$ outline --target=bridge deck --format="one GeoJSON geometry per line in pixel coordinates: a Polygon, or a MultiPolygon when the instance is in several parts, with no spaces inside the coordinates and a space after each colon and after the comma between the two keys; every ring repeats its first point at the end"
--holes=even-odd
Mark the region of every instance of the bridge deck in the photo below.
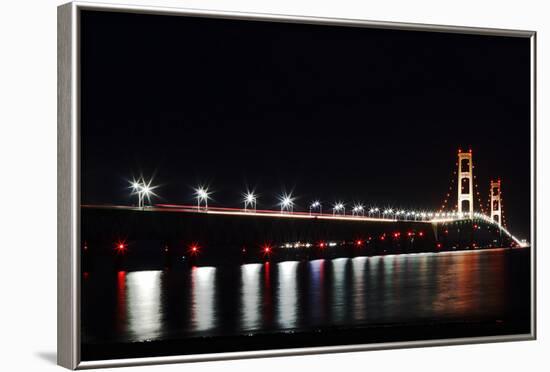
{"type": "MultiPolygon", "coordinates": [[[[393,223],[400,221],[406,221],[418,223],[431,224],[445,223],[472,219],[467,216],[441,217],[424,219],[406,218],[392,218],[355,215],[341,215],[335,214],[317,213],[271,210],[248,210],[236,208],[218,207],[199,207],[195,205],[159,204],[144,207],[113,205],[94,205],[86,204],[81,206],[82,208],[99,209],[126,210],[144,212],[196,213],[202,214],[225,215],[280,218],[291,219],[315,219],[345,221],[355,221],[393,223]]],[[[528,246],[529,244],[521,241],[512,235],[509,231],[499,224],[496,224],[503,232],[515,241],[521,246],[528,246]]],[[[489,216],[479,216],[476,213],[476,218],[495,224],[489,216]]]]}
{"type": "Polygon", "coordinates": [[[165,212],[188,213],[194,213],[220,215],[233,215],[238,216],[283,218],[306,219],[319,219],[349,221],[381,222],[390,223],[401,221],[408,221],[427,224],[449,222],[457,221],[465,218],[414,219],[377,217],[357,215],[338,215],[322,213],[295,212],[291,212],[275,210],[248,210],[236,208],[216,207],[211,207],[205,208],[192,205],[156,204],[157,205],[144,207],[113,205],[82,205],[83,208],[104,209],[123,210],[127,210],[149,212],[165,212]]]}

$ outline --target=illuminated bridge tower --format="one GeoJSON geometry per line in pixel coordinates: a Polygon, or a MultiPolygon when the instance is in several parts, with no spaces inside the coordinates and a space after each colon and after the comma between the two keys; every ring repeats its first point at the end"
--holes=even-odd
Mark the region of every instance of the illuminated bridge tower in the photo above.
{"type": "Polygon", "coordinates": [[[490,186],[490,192],[491,214],[491,219],[500,225],[502,222],[501,194],[501,184],[500,180],[496,181],[491,181],[490,186]]]}
{"type": "Polygon", "coordinates": [[[458,184],[457,182],[458,196],[457,205],[459,213],[469,213],[471,218],[473,218],[473,177],[472,154],[471,149],[467,152],[463,152],[459,148],[458,155],[458,184]]]}

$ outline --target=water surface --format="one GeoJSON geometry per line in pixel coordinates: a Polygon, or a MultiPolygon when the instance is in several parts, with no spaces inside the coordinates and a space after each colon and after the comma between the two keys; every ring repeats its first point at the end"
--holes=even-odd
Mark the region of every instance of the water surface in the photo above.
{"type": "Polygon", "coordinates": [[[195,267],[152,271],[116,272],[95,270],[84,274],[82,282],[82,322],[84,343],[133,342],[170,340],[199,336],[224,336],[276,332],[291,332],[388,324],[405,324],[427,322],[480,321],[498,321],[516,316],[525,316],[529,300],[527,251],[518,254],[506,249],[493,250],[380,256],[244,264],[239,266],[195,267]]]}

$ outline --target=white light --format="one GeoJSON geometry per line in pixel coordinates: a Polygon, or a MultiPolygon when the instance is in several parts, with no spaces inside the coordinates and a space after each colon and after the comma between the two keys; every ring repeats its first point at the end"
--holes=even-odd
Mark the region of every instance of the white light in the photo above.
{"type": "Polygon", "coordinates": [[[252,192],[248,192],[244,195],[244,199],[245,203],[253,203],[255,202],[257,198],[255,194],[252,192]]]}
{"type": "Polygon", "coordinates": [[[134,180],[134,181],[131,182],[131,187],[133,190],[135,192],[141,189],[142,185],[138,182],[134,180]]]}
{"type": "Polygon", "coordinates": [[[279,198],[281,209],[281,211],[285,210],[285,209],[292,212],[292,211],[294,204],[294,199],[291,194],[286,194],[286,193],[282,195],[279,198]]]}
{"type": "Polygon", "coordinates": [[[200,208],[201,201],[205,203],[205,207],[207,210],[208,206],[208,202],[210,193],[207,188],[201,187],[197,187],[199,188],[195,189],[195,193],[197,200],[197,208],[200,208]]]}
{"type": "Polygon", "coordinates": [[[132,194],[138,194],[138,205],[140,208],[145,206],[145,198],[146,197],[149,204],[151,196],[158,196],[152,191],[158,186],[151,186],[152,179],[147,182],[146,183],[142,177],[140,180],[135,180],[135,179],[130,182],[132,191],[132,194]]]}
{"type": "Polygon", "coordinates": [[[292,203],[292,199],[289,197],[285,197],[282,202],[282,205],[286,207],[291,205],[292,203]]]}
{"type": "Polygon", "coordinates": [[[208,199],[209,195],[209,193],[207,189],[200,187],[197,190],[196,188],[196,193],[197,197],[204,200],[208,199]]]}
{"type": "Polygon", "coordinates": [[[256,210],[257,198],[257,196],[253,193],[255,192],[247,191],[247,193],[243,194],[244,198],[244,209],[247,210],[248,210],[249,205],[254,210],[256,210]]]}

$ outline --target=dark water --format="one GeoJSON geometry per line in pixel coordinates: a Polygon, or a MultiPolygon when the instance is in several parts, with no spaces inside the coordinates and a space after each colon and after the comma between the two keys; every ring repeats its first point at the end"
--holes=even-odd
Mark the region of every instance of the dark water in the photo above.
{"type": "Polygon", "coordinates": [[[395,324],[421,322],[486,321],[501,321],[529,317],[529,250],[498,249],[494,250],[344,258],[328,260],[274,262],[231,266],[181,268],[177,270],[118,272],[96,270],[85,274],[82,281],[82,329],[84,343],[132,342],[174,340],[197,336],[225,336],[271,332],[294,332],[331,327],[354,327],[366,325],[395,324]]]}

